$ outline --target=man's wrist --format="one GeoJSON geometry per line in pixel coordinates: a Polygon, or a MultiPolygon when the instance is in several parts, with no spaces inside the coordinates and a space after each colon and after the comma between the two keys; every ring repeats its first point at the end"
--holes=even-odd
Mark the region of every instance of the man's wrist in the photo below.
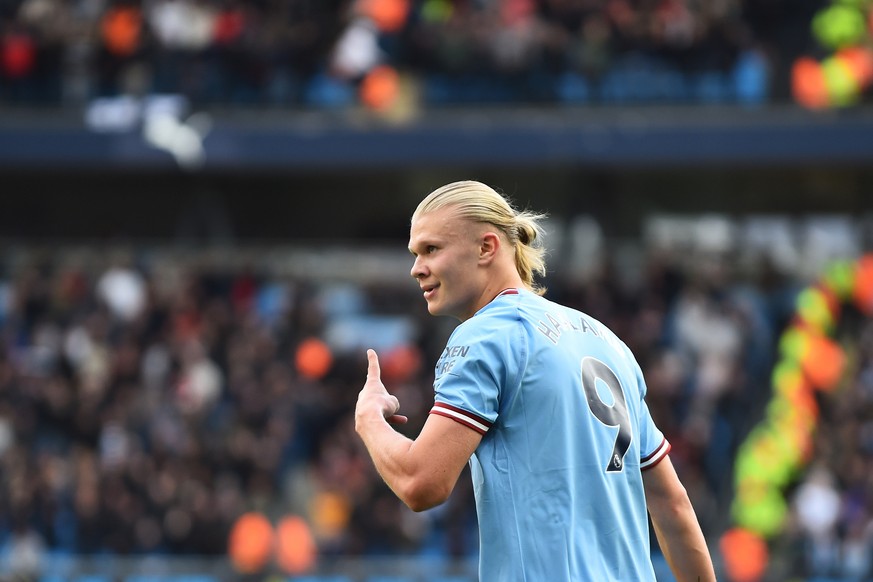
{"type": "Polygon", "coordinates": [[[366,427],[373,425],[388,424],[382,412],[373,408],[369,408],[364,410],[356,411],[355,418],[356,431],[359,433],[366,429],[366,427]]]}

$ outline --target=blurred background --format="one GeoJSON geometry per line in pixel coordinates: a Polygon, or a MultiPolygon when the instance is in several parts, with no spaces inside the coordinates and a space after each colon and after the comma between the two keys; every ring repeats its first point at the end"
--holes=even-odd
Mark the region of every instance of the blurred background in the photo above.
{"type": "MultiPolygon", "coordinates": [[[[385,382],[412,421],[401,430],[414,437],[432,404],[433,365],[455,323],[429,316],[409,273],[408,218],[421,197],[448,181],[478,178],[548,217],[549,297],[585,311],[613,328],[635,352],[647,378],[649,408],[673,446],[671,456],[694,503],[721,578],[736,582],[873,580],[873,257],[873,91],[873,2],[859,0],[0,0],[0,578],[46,582],[284,580],[315,582],[471,582],[476,579],[477,533],[471,487],[466,472],[446,505],[418,515],[403,507],[379,479],[353,429],[353,405],[366,373],[365,347],[379,350],[385,382]]],[[[653,538],[653,558],[660,582],[673,580],[653,538]]]]}

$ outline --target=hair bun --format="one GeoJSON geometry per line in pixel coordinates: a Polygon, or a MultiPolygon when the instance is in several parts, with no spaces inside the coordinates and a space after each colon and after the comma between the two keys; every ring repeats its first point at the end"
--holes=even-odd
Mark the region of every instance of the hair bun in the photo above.
{"type": "Polygon", "coordinates": [[[528,230],[524,224],[519,224],[517,227],[518,238],[521,243],[526,245],[530,244],[530,234],[528,230]]]}

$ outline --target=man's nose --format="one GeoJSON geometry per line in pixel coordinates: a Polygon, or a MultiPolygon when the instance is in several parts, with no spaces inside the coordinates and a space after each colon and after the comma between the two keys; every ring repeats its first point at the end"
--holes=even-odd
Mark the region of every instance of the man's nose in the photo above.
{"type": "Polygon", "coordinates": [[[426,271],[420,257],[416,257],[410,271],[410,275],[417,280],[425,275],[426,271]]]}

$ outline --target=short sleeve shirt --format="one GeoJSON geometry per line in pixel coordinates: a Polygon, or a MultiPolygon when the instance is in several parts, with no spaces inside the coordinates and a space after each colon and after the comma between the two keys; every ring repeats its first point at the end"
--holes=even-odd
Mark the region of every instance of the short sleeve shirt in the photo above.
{"type": "Polygon", "coordinates": [[[523,290],[507,290],[455,329],[435,367],[435,402],[431,413],[449,417],[484,436],[470,461],[480,529],[480,578],[484,581],[559,581],[655,580],[650,558],[648,524],[641,471],[656,465],[671,448],[652,420],[644,400],[646,388],[641,370],[627,346],[596,319],[523,290]]]}

